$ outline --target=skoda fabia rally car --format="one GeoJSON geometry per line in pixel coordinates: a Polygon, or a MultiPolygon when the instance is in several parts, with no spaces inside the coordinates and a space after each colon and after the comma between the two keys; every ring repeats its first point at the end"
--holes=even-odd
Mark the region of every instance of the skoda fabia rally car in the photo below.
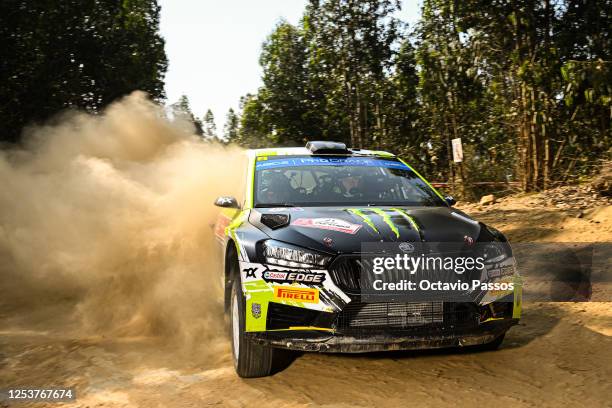
{"type": "Polygon", "coordinates": [[[395,155],[386,152],[347,148],[343,143],[309,142],[305,148],[260,149],[247,151],[247,171],[242,197],[220,196],[214,204],[222,208],[215,227],[215,234],[221,246],[224,267],[222,273],[235,369],[241,377],[267,376],[283,366],[293,351],[344,352],[349,353],[468,346],[493,349],[500,345],[507,330],[518,321],[521,311],[521,287],[510,247],[500,232],[473,219],[453,207],[453,197],[443,197],[418,173],[395,155]],[[425,271],[408,271],[392,263],[402,252],[424,261],[434,254],[451,256],[480,250],[481,265],[470,272],[451,274],[439,264],[425,271]],[[382,272],[374,267],[390,246],[398,249],[398,254],[388,256],[382,272]],[[515,283],[502,287],[480,284],[486,281],[502,281],[515,283]],[[391,274],[393,278],[385,285],[377,278],[391,274]],[[434,291],[437,285],[445,290],[434,291]]]}

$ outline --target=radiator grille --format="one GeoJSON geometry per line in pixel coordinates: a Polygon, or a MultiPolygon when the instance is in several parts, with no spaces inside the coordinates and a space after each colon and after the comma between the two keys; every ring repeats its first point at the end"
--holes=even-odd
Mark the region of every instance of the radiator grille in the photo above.
{"type": "Polygon", "coordinates": [[[338,315],[336,319],[336,328],[341,330],[362,329],[413,329],[426,327],[433,328],[452,328],[478,325],[478,314],[475,305],[469,303],[415,302],[406,303],[396,302],[372,303],[362,303],[350,302],[338,315]]]}

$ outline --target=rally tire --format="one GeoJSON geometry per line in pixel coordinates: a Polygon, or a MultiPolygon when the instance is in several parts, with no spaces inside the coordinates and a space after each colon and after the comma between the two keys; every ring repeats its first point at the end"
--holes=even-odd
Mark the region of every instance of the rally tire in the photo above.
{"type": "Polygon", "coordinates": [[[232,347],[232,356],[236,372],[240,377],[247,378],[251,378],[268,376],[274,374],[280,368],[286,366],[290,357],[289,353],[284,350],[276,349],[257,344],[248,340],[245,335],[245,300],[241,289],[239,280],[235,279],[233,283],[231,292],[230,309],[230,331],[232,347]]]}

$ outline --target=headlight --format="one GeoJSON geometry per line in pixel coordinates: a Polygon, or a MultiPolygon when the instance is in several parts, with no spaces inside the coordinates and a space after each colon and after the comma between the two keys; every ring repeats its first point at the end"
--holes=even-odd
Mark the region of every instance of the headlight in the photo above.
{"type": "Polygon", "coordinates": [[[510,246],[507,242],[499,242],[496,241],[483,244],[482,253],[487,274],[489,278],[497,278],[505,276],[510,276],[516,274],[516,266],[510,246]]]}
{"type": "Polygon", "coordinates": [[[263,256],[266,263],[290,267],[297,267],[310,268],[314,266],[323,267],[328,263],[331,257],[302,248],[279,242],[278,241],[268,240],[263,243],[263,256]]]}
{"type": "Polygon", "coordinates": [[[498,230],[480,222],[481,230],[477,240],[476,252],[484,258],[484,264],[493,264],[502,262],[507,259],[513,257],[512,250],[505,236],[498,230]]]}
{"type": "Polygon", "coordinates": [[[482,251],[485,264],[489,264],[498,263],[503,261],[512,256],[511,252],[507,243],[494,241],[489,243],[479,245],[483,245],[482,251]]]}
{"type": "Polygon", "coordinates": [[[512,248],[503,233],[496,229],[480,222],[481,227],[481,231],[477,240],[478,246],[478,254],[483,257],[485,266],[486,274],[483,275],[484,278],[498,278],[517,274],[516,267],[516,262],[513,256],[512,248]]]}

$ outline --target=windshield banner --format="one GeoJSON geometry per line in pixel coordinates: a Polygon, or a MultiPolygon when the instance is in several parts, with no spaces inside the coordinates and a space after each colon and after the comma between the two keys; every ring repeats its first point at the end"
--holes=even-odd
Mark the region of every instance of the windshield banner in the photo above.
{"type": "Polygon", "coordinates": [[[323,157],[293,157],[291,158],[276,158],[259,161],[256,164],[256,169],[259,170],[277,168],[311,166],[343,166],[366,167],[380,167],[407,170],[411,170],[408,166],[401,162],[392,160],[385,160],[363,157],[331,157],[327,158],[323,157]]]}

